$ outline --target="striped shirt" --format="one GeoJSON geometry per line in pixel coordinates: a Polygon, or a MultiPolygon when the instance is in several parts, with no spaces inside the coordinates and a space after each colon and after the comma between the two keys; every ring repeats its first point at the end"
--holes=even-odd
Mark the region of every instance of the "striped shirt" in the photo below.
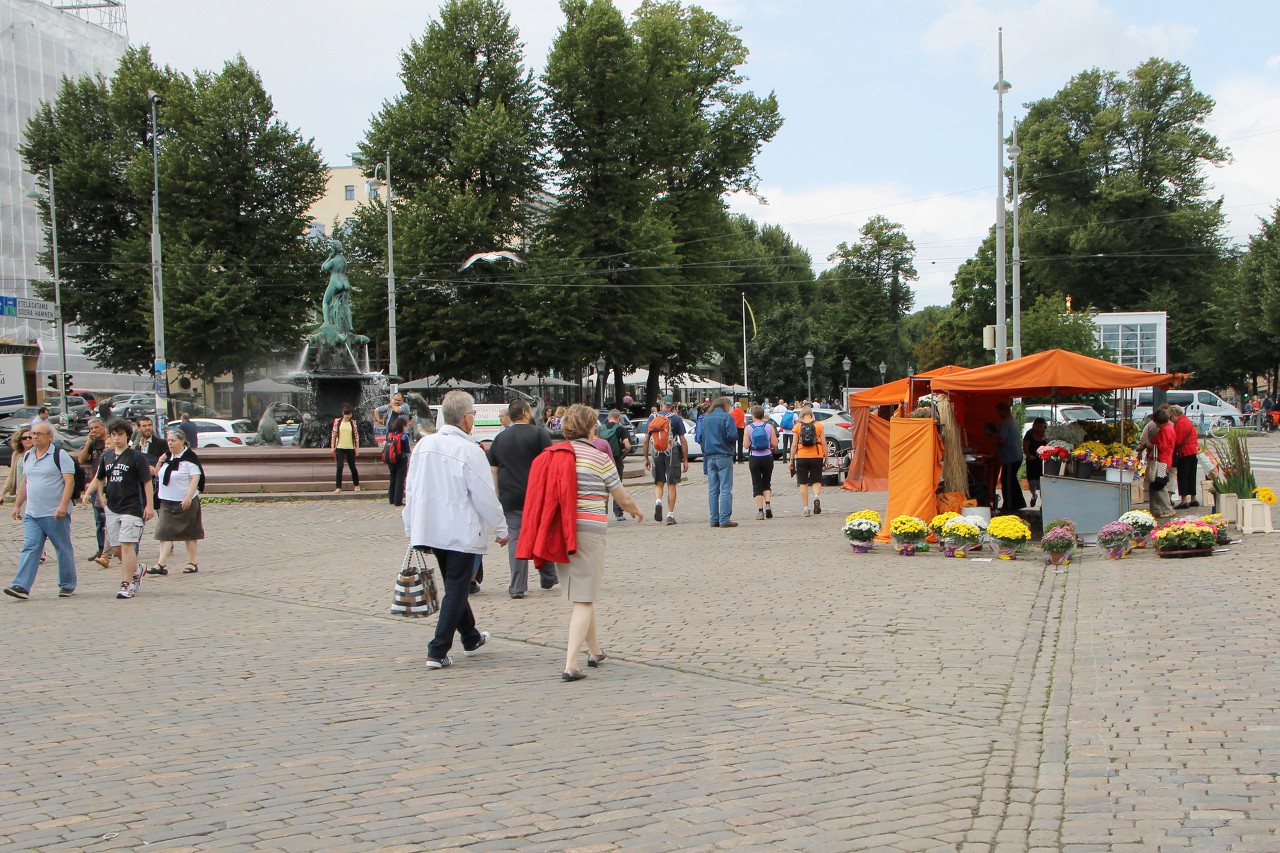
{"type": "Polygon", "coordinates": [[[601,451],[588,441],[574,439],[572,446],[575,454],[577,481],[576,528],[579,533],[587,532],[606,533],[608,518],[607,513],[608,493],[622,483],[612,458],[601,451]]]}

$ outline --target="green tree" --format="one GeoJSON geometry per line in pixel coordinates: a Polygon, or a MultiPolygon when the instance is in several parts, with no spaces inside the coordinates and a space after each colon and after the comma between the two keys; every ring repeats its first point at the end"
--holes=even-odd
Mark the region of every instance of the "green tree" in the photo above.
{"type": "Polygon", "coordinates": [[[1067,299],[1059,294],[1045,294],[1036,299],[1022,315],[1022,349],[1024,356],[1052,349],[1062,349],[1097,358],[1107,357],[1104,351],[1097,341],[1097,328],[1091,314],[1086,311],[1073,311],[1067,307],[1067,299]]]}
{"type": "Polygon", "coordinates": [[[86,350],[99,361],[117,370],[146,370],[152,358],[152,330],[149,221],[152,180],[147,89],[163,94],[159,167],[164,255],[166,349],[172,364],[207,379],[230,371],[233,378],[233,410],[242,412],[245,371],[297,350],[300,328],[314,300],[306,285],[316,277],[315,254],[304,240],[310,204],[323,193],[324,170],[317,151],[278,118],[256,72],[239,56],[217,73],[197,72],[192,78],[154,66],[146,47],[127,51],[110,83],[102,78],[66,81],[55,102],[44,106],[31,123],[22,153],[29,169],[40,174],[51,163],[57,170],[64,306],[71,321],[86,327],[86,350]]]}
{"type": "MultiPolygon", "coordinates": [[[[406,92],[381,107],[359,149],[359,161],[369,175],[391,152],[395,216],[395,251],[398,277],[398,339],[400,368],[407,375],[489,376],[541,367],[530,344],[555,329],[530,325],[541,315],[539,294],[526,287],[525,275],[482,262],[459,274],[462,261],[477,252],[519,248],[530,232],[532,206],[538,193],[544,164],[544,128],[536,83],[523,64],[523,44],[499,0],[450,0],[401,56],[401,79],[406,92]]],[[[350,236],[356,258],[366,265],[353,305],[359,326],[385,338],[386,290],[372,285],[371,276],[385,271],[386,219],[385,198],[360,207],[350,236]]]]}
{"type": "Polygon", "coordinates": [[[1225,271],[1221,200],[1206,198],[1205,167],[1223,163],[1229,156],[1205,126],[1214,106],[1212,99],[1195,89],[1186,66],[1153,57],[1125,75],[1093,69],[1076,76],[1054,96],[1031,103],[1018,132],[1022,148],[1023,252],[1025,267],[1035,284],[1031,296],[1052,292],[1071,295],[1076,306],[1113,310],[1168,310],[1170,317],[1170,364],[1181,369],[1191,368],[1192,355],[1206,334],[1203,306],[1214,281],[1225,271]]]}

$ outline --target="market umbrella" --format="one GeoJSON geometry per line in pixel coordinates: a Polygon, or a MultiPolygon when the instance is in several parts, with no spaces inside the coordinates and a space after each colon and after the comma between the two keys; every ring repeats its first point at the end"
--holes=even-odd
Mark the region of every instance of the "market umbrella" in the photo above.
{"type": "Polygon", "coordinates": [[[489,388],[488,385],[460,379],[442,380],[437,376],[429,376],[424,378],[398,384],[397,388],[401,390],[418,391],[442,389],[447,390],[473,390],[489,388]]]}

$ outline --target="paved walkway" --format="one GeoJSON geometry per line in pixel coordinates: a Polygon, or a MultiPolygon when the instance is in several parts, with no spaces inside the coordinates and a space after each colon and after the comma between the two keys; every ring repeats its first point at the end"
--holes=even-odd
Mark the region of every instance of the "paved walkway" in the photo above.
{"type": "MultiPolygon", "coordinates": [[[[208,505],[200,574],[148,579],[134,601],[115,601],[116,574],[89,564],[90,515],[76,511],[81,591],[68,601],[55,597],[56,569],[46,563],[31,602],[0,601],[8,655],[0,675],[0,850],[499,850],[1024,851],[1280,851],[1280,671],[1274,663],[1280,573],[1275,536],[1256,535],[1211,560],[1159,560],[1149,551],[1112,563],[1089,551],[1063,575],[1045,571],[1040,558],[989,562],[852,554],[837,529],[848,510],[883,506],[884,495],[826,491],[823,515],[801,518],[794,486],[781,477],[774,521],[755,521],[744,466],[738,466],[736,530],[709,530],[702,478],[682,487],[676,527],[628,522],[612,527],[599,633],[611,659],[581,683],[559,681],[569,609],[556,589],[513,601],[505,593],[505,552],[491,551],[484,593],[472,600],[491,645],[442,673],[421,666],[434,621],[393,618],[387,611],[404,542],[396,511],[374,500],[208,505]]],[[[0,559],[15,566],[19,528],[5,517],[0,559]]],[[[633,487],[647,511],[652,490],[633,487]]],[[[1276,455],[1275,439],[1255,450],[1276,455]]]]}

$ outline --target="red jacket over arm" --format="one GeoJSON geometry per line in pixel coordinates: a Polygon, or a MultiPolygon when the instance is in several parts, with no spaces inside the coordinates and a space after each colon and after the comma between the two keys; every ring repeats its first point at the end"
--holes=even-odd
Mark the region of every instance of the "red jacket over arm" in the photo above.
{"type": "Polygon", "coordinates": [[[534,460],[530,469],[516,559],[533,559],[538,569],[548,563],[567,563],[577,549],[576,531],[577,487],[576,455],[570,442],[562,442],[546,449],[534,460]]]}

